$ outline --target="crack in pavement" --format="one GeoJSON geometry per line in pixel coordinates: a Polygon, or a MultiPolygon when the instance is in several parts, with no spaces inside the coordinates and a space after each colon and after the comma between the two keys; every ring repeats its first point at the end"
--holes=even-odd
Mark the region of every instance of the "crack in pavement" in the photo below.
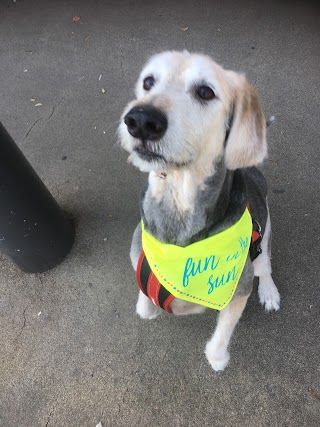
{"type": "Polygon", "coordinates": [[[54,407],[53,407],[49,414],[46,424],[46,427],[49,425],[50,419],[52,416],[54,412],[54,407]]]}
{"type": "Polygon", "coordinates": [[[46,120],[50,120],[53,115],[57,107],[60,105],[64,98],[61,98],[59,102],[54,106],[53,107],[51,112],[48,117],[43,116],[43,117],[38,118],[32,125],[27,132],[22,142],[23,142],[26,140],[30,133],[37,123],[45,119],[46,120]]]}
{"type": "Polygon", "coordinates": [[[47,118],[46,120],[48,120],[52,117],[54,113],[56,108],[60,105],[64,98],[61,98],[61,99],[53,108],[51,113],[47,118]]]}
{"type": "Polygon", "coordinates": [[[37,119],[29,129],[26,134],[22,142],[24,142],[29,135],[32,130],[37,123],[45,118],[46,117],[41,117],[37,119]]]}
{"type": "Polygon", "coordinates": [[[29,306],[28,304],[24,309],[23,314],[24,319],[22,327],[17,335],[14,340],[14,341],[18,341],[18,340],[20,337],[26,325],[27,320],[26,318],[26,314],[25,316],[26,311],[29,306]]]}

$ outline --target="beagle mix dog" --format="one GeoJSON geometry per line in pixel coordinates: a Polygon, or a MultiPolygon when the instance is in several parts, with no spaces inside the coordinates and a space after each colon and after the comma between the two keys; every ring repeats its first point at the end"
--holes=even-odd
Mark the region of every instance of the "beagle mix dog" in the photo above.
{"type": "Polygon", "coordinates": [[[229,361],[228,345],[235,327],[240,318],[252,289],[254,275],[259,277],[259,295],[261,303],[267,311],[280,309],[280,296],[271,275],[270,250],[271,226],[266,196],[267,190],[265,179],[257,167],[267,156],[266,123],[256,91],[246,80],[244,75],[224,69],[210,58],[204,55],[170,51],[155,55],[148,62],[141,73],[136,86],[136,99],[125,108],[119,128],[119,134],[122,146],[129,154],[129,161],[142,171],[148,173],[148,182],[142,194],[140,205],[142,220],[134,232],[130,255],[140,288],[136,310],[142,319],[153,319],[165,310],[176,315],[202,313],[208,306],[220,310],[215,330],[205,349],[207,360],[215,371],[223,370],[229,361]]]}

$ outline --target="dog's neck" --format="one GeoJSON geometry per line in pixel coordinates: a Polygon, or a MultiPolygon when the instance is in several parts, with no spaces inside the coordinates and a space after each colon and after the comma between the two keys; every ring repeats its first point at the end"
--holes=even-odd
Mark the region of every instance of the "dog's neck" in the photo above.
{"type": "MultiPolygon", "coordinates": [[[[214,165],[208,177],[203,170],[189,168],[159,172],[153,172],[149,174],[148,186],[142,197],[141,209],[146,228],[150,233],[163,242],[184,246],[213,234],[223,229],[228,221],[226,214],[233,204],[234,172],[227,170],[223,160],[214,165]]],[[[230,222],[234,219],[229,218],[230,222]]]]}

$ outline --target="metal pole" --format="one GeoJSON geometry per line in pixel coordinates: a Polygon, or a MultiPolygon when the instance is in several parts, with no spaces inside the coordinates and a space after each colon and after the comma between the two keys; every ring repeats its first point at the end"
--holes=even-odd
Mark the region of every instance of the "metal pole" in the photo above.
{"type": "Polygon", "coordinates": [[[66,216],[3,126],[0,121],[0,252],[8,256],[23,270],[27,272],[44,272],[58,265],[68,254],[74,242],[74,228],[72,223],[66,216]]]}

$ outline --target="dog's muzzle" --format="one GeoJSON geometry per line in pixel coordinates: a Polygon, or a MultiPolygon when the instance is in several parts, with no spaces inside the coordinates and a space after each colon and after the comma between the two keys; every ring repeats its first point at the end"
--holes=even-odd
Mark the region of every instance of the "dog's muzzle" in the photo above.
{"type": "Polygon", "coordinates": [[[124,121],[127,126],[128,131],[133,137],[141,140],[142,141],[157,141],[161,139],[164,135],[167,129],[168,125],[167,116],[166,118],[165,114],[156,108],[150,105],[144,105],[142,106],[137,106],[133,108],[128,112],[124,118],[124,121]]]}

